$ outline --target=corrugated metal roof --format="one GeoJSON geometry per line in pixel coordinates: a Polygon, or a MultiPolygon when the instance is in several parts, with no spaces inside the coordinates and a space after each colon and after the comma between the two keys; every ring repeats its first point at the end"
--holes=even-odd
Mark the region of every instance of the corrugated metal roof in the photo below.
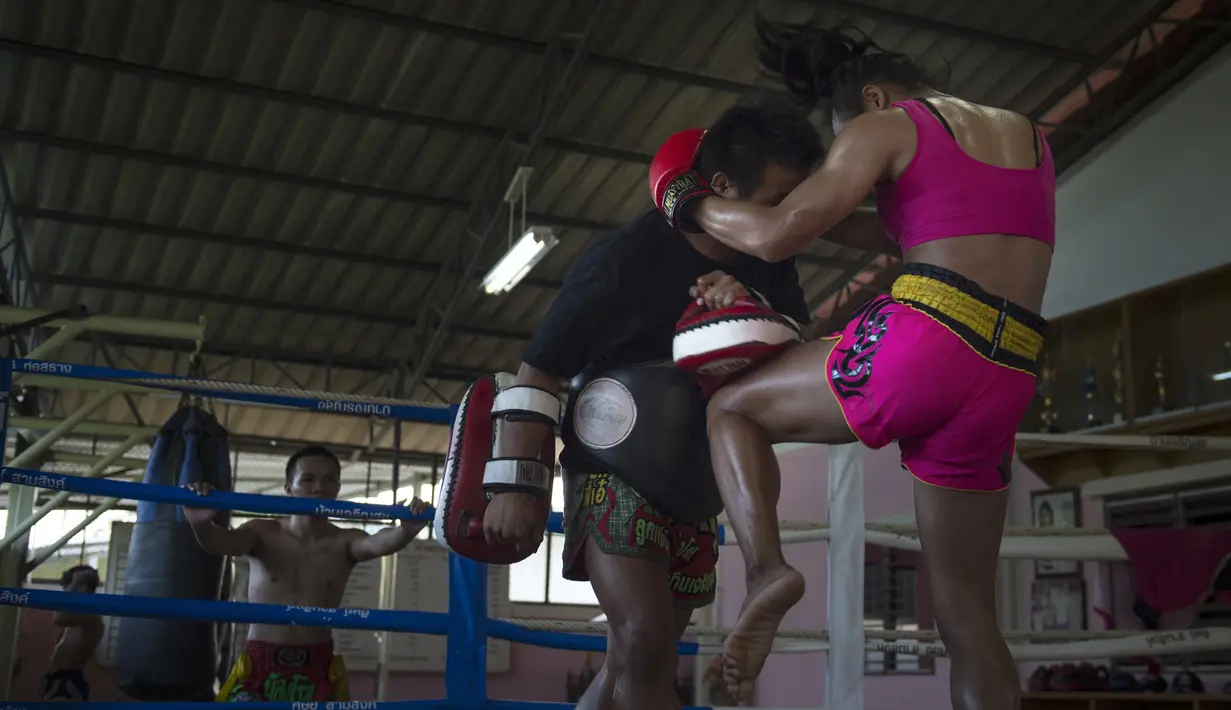
{"type": "MultiPolygon", "coordinates": [[[[206,364],[213,378],[344,392],[391,386],[390,370],[411,351],[416,313],[430,281],[466,234],[468,212],[488,181],[502,188],[513,168],[497,149],[508,127],[524,142],[536,119],[545,75],[562,67],[543,60],[556,35],[583,27],[587,3],[541,0],[435,3],[389,0],[225,0],[203,3],[187,0],[0,3],[0,146],[43,308],[83,303],[96,313],[208,322],[206,364]]],[[[556,112],[535,166],[529,205],[532,221],[555,225],[562,242],[523,285],[504,297],[486,297],[471,283],[463,289],[454,325],[413,399],[455,401],[475,373],[516,367],[520,348],[554,297],[554,289],[595,230],[630,219],[649,207],[644,178],[648,157],[666,135],[685,127],[708,124],[746,88],[777,89],[758,74],[750,51],[754,2],[661,3],[656,0],[621,0],[600,25],[574,90],[556,112]]],[[[851,21],[882,44],[948,70],[953,88],[970,99],[1038,116],[1095,69],[1129,30],[1160,10],[1157,0],[1039,1],[862,0],[858,2],[782,2],[766,8],[779,18],[828,23],[851,21]]],[[[227,425],[239,436],[367,445],[367,421],[239,406],[227,425]]],[[[862,253],[819,242],[800,270],[807,296],[819,306],[870,262],[862,253]]],[[[153,339],[111,338],[117,366],[183,372],[185,357],[153,339]]],[[[406,451],[441,452],[448,437],[443,427],[406,426],[401,444],[406,451]]],[[[139,397],[142,418],[155,423],[169,415],[175,399],[139,397]]],[[[94,418],[131,422],[128,405],[116,401],[94,418]]],[[[81,342],[60,356],[77,362],[99,356],[81,342]]],[[[66,391],[50,414],[70,412],[81,397],[66,391]]]]}

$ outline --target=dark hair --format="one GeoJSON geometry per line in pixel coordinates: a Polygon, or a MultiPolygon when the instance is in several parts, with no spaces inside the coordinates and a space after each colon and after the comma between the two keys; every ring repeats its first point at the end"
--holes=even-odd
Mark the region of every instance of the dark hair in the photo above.
{"type": "Polygon", "coordinates": [[[755,22],[757,58],[764,71],[779,77],[789,92],[810,108],[824,105],[839,116],[850,116],[861,112],[863,87],[872,84],[894,84],[907,89],[920,89],[937,83],[918,64],[905,54],[883,50],[862,32],[848,26],[840,26],[831,29],[804,25],[772,22],[758,15],[755,22]]]}
{"type": "Polygon", "coordinates": [[[97,570],[89,565],[77,565],[68,569],[61,576],[59,585],[63,588],[67,588],[71,586],[74,577],[77,572],[83,571],[89,573],[90,586],[89,591],[92,592],[96,591],[99,583],[99,576],[97,570]]]}
{"type": "Polygon", "coordinates": [[[823,158],[823,147],[818,133],[805,114],[787,101],[766,96],[749,96],[741,98],[721,115],[706,132],[697,151],[696,169],[708,180],[718,173],[724,173],[743,197],[761,187],[766,169],[772,164],[800,170],[810,170],[823,158]]]}
{"type": "Polygon", "coordinates": [[[320,457],[330,459],[334,464],[339,474],[341,471],[341,464],[339,458],[333,453],[325,447],[313,445],[304,447],[295,452],[288,460],[286,466],[286,482],[291,483],[294,478],[294,474],[296,465],[301,459],[313,457],[320,457]]]}

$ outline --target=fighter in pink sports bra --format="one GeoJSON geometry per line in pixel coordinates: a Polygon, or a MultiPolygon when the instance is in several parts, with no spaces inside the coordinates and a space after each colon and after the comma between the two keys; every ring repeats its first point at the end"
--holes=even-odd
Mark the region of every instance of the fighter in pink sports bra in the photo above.
{"type": "Polygon", "coordinates": [[[1035,163],[1032,168],[1016,169],[991,165],[971,157],[959,144],[948,121],[926,97],[891,104],[906,113],[915,124],[917,135],[914,155],[905,171],[894,180],[883,182],[876,187],[877,209],[883,228],[904,252],[927,242],[958,236],[996,234],[1028,237],[1053,247],[1055,239],[1055,174],[1050,148],[1037,129],[1032,126],[1035,163]]]}
{"type": "MultiPolygon", "coordinates": [[[[766,69],[778,73],[792,93],[830,109],[837,136],[822,167],[775,208],[707,197],[694,201],[689,215],[704,231],[734,248],[770,261],[790,258],[818,238],[871,250],[892,245],[852,244],[830,231],[874,192],[883,228],[902,250],[905,267],[889,293],[866,302],[831,338],[799,345],[719,391],[710,401],[708,422],[714,471],[746,565],[748,599],[720,660],[712,669],[738,701],[747,698],[785,613],[803,597],[804,578],[783,560],[775,513],[781,477],[771,444],[781,442],[899,444],[902,466],[914,476],[915,511],[938,627],[951,660],[953,704],[962,710],[1018,708],[1018,673],[998,627],[994,590],[1018,425],[1032,398],[1046,323],[1039,315],[1055,238],[1055,177],[1051,153],[1044,138],[1028,119],[1010,112],[972,104],[933,90],[923,72],[905,55],[880,51],[868,40],[826,30],[758,21],[758,57],[766,69]]],[[[696,290],[712,305],[724,305],[732,291],[729,280],[703,279],[696,290]]]]}

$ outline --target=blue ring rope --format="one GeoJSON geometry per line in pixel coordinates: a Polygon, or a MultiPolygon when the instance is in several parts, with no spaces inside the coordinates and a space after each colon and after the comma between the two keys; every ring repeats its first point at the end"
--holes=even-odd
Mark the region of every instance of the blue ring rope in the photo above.
{"type": "MultiPolygon", "coordinates": [[[[427,612],[351,609],[328,609],[190,599],[173,599],[100,594],[83,595],[52,591],[0,587],[0,604],[116,616],[163,617],[172,616],[207,621],[267,623],[408,632],[442,635],[448,634],[449,616],[427,612]]],[[[106,497],[275,515],[302,514],[361,520],[431,520],[435,511],[415,515],[405,507],[339,502],[329,505],[302,499],[224,492],[202,496],[178,487],[90,478],[0,466],[0,482],[106,497]]],[[[140,383],[145,386],[233,401],[258,403],[335,414],[375,416],[450,425],[456,415],[456,405],[438,407],[354,402],[286,395],[218,390],[188,386],[182,376],[13,358],[7,364],[11,372],[105,381],[166,380],[166,384],[140,383]]],[[[606,637],[532,630],[505,621],[489,620],[488,637],[556,649],[606,652],[606,637]]],[[[248,707],[299,710],[449,709],[447,699],[412,701],[352,701],[340,703],[245,703],[248,707]]],[[[145,703],[97,702],[88,704],[100,710],[133,710],[138,707],[160,710],[192,710],[216,707],[216,703],[145,703]]],[[[486,705],[494,710],[573,710],[574,704],[491,700],[486,705]]],[[[548,532],[562,532],[563,514],[552,512],[548,524],[548,532]]],[[[43,702],[15,703],[4,703],[0,710],[52,706],[43,702]]],[[[697,643],[679,642],[680,656],[697,655],[697,643]]],[[[718,527],[719,544],[725,540],[725,526],[718,527]]]]}
{"type": "MultiPolygon", "coordinates": [[[[337,609],[196,599],[168,598],[107,594],[85,594],[48,590],[0,587],[0,605],[38,608],[71,613],[110,616],[156,618],[179,618],[210,622],[253,623],[444,635],[448,633],[448,613],[390,610],[337,609]]],[[[488,623],[488,637],[524,644],[563,650],[606,652],[606,637],[528,629],[510,622],[492,619],[488,623]]],[[[689,656],[698,654],[698,643],[681,641],[678,646],[679,655],[689,656]]]]}
{"type": "Polygon", "coordinates": [[[88,594],[36,589],[0,587],[0,605],[31,607],[78,614],[148,618],[180,618],[198,621],[319,627],[446,635],[448,615],[440,613],[409,611],[351,609],[337,609],[196,599],[151,597],[97,593],[88,594]]]}
{"type": "MultiPolygon", "coordinates": [[[[317,500],[290,497],[215,491],[203,496],[181,487],[52,473],[37,470],[5,466],[0,468],[0,482],[93,496],[271,515],[310,515],[341,519],[366,520],[406,520],[429,521],[434,520],[435,510],[429,507],[424,513],[416,515],[408,507],[336,501],[324,503],[317,500]]],[[[550,533],[563,533],[563,512],[551,512],[546,529],[550,533]]],[[[725,544],[725,526],[718,528],[719,545],[725,544]]]]}
{"type": "MultiPolygon", "coordinates": [[[[0,468],[0,482],[101,497],[144,501],[167,504],[272,515],[308,515],[357,520],[407,520],[432,521],[436,511],[430,508],[421,514],[415,514],[407,507],[401,506],[332,501],[218,491],[203,496],[182,487],[53,473],[5,466],[0,468]]],[[[563,513],[554,512],[549,516],[548,532],[563,533],[563,513]]]]}
{"type": "MultiPolygon", "coordinates": [[[[426,700],[400,701],[272,702],[252,702],[230,704],[226,707],[250,708],[264,710],[454,710],[445,699],[426,700]]],[[[219,710],[219,703],[210,702],[88,702],[83,705],[91,710],[219,710]]],[[[486,706],[491,710],[576,710],[576,705],[569,703],[521,701],[489,699],[486,706]]],[[[54,710],[66,706],[63,702],[0,702],[0,710],[54,710]]],[[[714,709],[685,706],[682,710],[710,710],[714,709]]]]}
{"type": "MultiPolygon", "coordinates": [[[[240,708],[252,708],[264,710],[450,710],[448,700],[351,700],[322,703],[313,700],[308,703],[239,703],[240,708]]],[[[78,707],[92,710],[219,710],[219,703],[101,703],[96,700],[88,703],[79,703],[78,707]]],[[[64,707],[63,701],[35,701],[31,703],[14,703],[0,700],[0,710],[51,710],[64,707]]],[[[575,705],[542,703],[526,705],[546,705],[550,708],[575,708],[575,705]]]]}
{"type": "MultiPolygon", "coordinates": [[[[407,520],[430,521],[434,518],[435,510],[431,508],[416,516],[408,507],[338,501],[322,501],[290,497],[215,491],[203,496],[182,487],[44,472],[39,470],[0,466],[0,482],[101,497],[136,500],[184,506],[255,513],[269,515],[310,515],[341,519],[366,520],[407,520]]],[[[563,513],[554,512],[549,516],[548,532],[563,533],[563,513]]]]}
{"type": "MultiPolygon", "coordinates": [[[[26,359],[9,359],[7,363],[12,372],[91,380],[120,381],[159,379],[168,381],[164,389],[190,393],[225,400],[262,403],[334,414],[371,415],[428,423],[452,425],[457,409],[456,405],[438,407],[401,405],[378,405],[389,409],[378,413],[364,411],[348,412],[329,409],[339,401],[280,395],[218,391],[169,384],[186,379],[175,375],[26,359]]],[[[306,508],[293,508],[299,501],[268,496],[248,496],[267,500],[261,501],[236,498],[226,503],[226,497],[248,495],[218,492],[217,505],[210,505],[203,496],[190,506],[268,514],[318,514],[306,508]]],[[[419,517],[395,506],[378,506],[363,504],[345,504],[348,509],[364,511],[354,515],[329,513],[328,517],[351,519],[393,519],[430,520],[435,515],[432,510],[419,517]]],[[[129,493],[106,493],[90,484],[80,484],[71,489],[65,486],[22,483],[28,485],[93,495],[185,505],[185,500],[147,498],[129,493]]],[[[551,513],[546,532],[563,533],[562,513],[551,513]]],[[[726,526],[719,526],[717,533],[719,545],[725,545],[726,526]]],[[[97,483],[127,485],[127,482],[98,480],[97,483]]],[[[24,474],[36,473],[28,469],[21,469],[24,474]]],[[[4,472],[20,470],[5,468],[4,472]]],[[[54,475],[38,472],[42,476],[54,475]]]]}
{"type": "MultiPolygon", "coordinates": [[[[187,378],[170,374],[25,359],[10,359],[9,363],[13,373],[41,375],[89,380],[116,381],[225,400],[263,404],[315,411],[321,413],[354,416],[372,416],[451,426],[457,410],[456,405],[402,405],[313,398],[293,395],[220,390],[190,386],[187,382],[204,378],[187,378]],[[165,385],[149,382],[132,383],[133,380],[166,380],[165,385]]],[[[209,381],[241,386],[248,384],[218,380],[209,381]]]]}

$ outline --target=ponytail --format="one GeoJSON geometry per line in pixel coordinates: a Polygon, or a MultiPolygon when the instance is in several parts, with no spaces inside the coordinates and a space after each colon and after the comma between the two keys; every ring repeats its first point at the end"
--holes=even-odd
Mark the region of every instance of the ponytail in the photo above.
{"type": "Polygon", "coordinates": [[[859,112],[863,85],[877,83],[893,83],[909,89],[921,88],[930,84],[924,72],[906,55],[881,49],[864,33],[853,27],[842,25],[831,29],[797,24],[772,22],[758,14],[755,19],[757,60],[765,72],[778,78],[792,95],[803,105],[809,109],[825,106],[842,115],[859,112]]]}

